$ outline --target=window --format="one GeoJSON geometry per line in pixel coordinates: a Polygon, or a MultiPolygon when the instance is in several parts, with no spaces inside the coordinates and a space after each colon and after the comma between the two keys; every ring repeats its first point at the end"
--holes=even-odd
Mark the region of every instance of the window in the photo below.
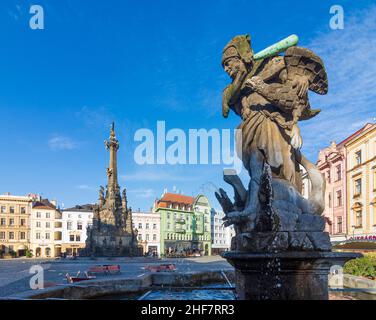
{"type": "Polygon", "coordinates": [[[36,227],[39,228],[41,227],[41,222],[39,221],[36,222],[36,227]]]}
{"type": "Polygon", "coordinates": [[[139,223],[138,225],[138,229],[142,229],[142,223],[139,223]]]}
{"type": "Polygon", "coordinates": [[[170,230],[171,228],[171,224],[169,223],[167,223],[167,229],[170,230]]]}
{"type": "Polygon", "coordinates": [[[362,210],[359,210],[355,212],[356,216],[356,227],[362,227],[362,210]]]}
{"type": "Polygon", "coordinates": [[[142,234],[139,234],[138,236],[138,240],[141,241],[142,241],[142,234]]]}
{"type": "Polygon", "coordinates": [[[70,238],[70,242],[74,242],[74,235],[70,235],[69,240],[70,238]]]}
{"type": "Polygon", "coordinates": [[[149,223],[146,223],[146,227],[144,228],[149,229],[149,223]]]}
{"type": "Polygon", "coordinates": [[[327,172],[327,179],[330,184],[331,181],[331,174],[329,169],[327,172]]]}
{"type": "Polygon", "coordinates": [[[82,230],[83,229],[83,225],[81,221],[80,221],[78,222],[77,223],[77,230],[82,230]]]}
{"type": "Polygon", "coordinates": [[[72,230],[72,223],[73,222],[69,221],[67,223],[67,230],[72,230]]]}
{"type": "Polygon", "coordinates": [[[26,207],[21,207],[20,210],[21,214],[25,214],[26,212],[26,207]]]}
{"type": "Polygon", "coordinates": [[[167,215],[167,219],[170,219],[170,213],[168,211],[167,215]]]}
{"type": "Polygon", "coordinates": [[[46,233],[45,235],[45,239],[49,240],[50,238],[50,233],[46,233]]]}
{"type": "Polygon", "coordinates": [[[46,222],[46,228],[50,228],[50,222],[46,222]]]}
{"type": "Polygon", "coordinates": [[[355,180],[355,186],[354,195],[356,196],[361,194],[362,192],[362,187],[361,189],[362,181],[360,177],[359,179],[355,180]]]}
{"type": "Polygon", "coordinates": [[[50,218],[50,212],[46,212],[46,218],[50,218]]]}
{"type": "Polygon", "coordinates": [[[0,225],[5,226],[6,224],[6,219],[5,218],[1,218],[0,221],[0,225]]]}
{"type": "Polygon", "coordinates": [[[10,213],[14,213],[15,211],[14,206],[10,206],[9,209],[10,213]]]}
{"type": "Polygon", "coordinates": [[[41,218],[41,212],[37,212],[36,215],[37,218],[41,218]]]}
{"type": "Polygon", "coordinates": [[[26,226],[26,220],[24,219],[20,219],[20,225],[22,226],[26,226]]]}
{"type": "Polygon", "coordinates": [[[36,239],[41,239],[41,234],[40,233],[36,233],[36,239]]]}
{"type": "Polygon", "coordinates": [[[14,232],[9,232],[9,239],[12,240],[14,239],[14,232]]]}
{"type": "Polygon", "coordinates": [[[0,240],[5,240],[5,232],[1,231],[3,232],[0,232],[0,240]]]}
{"type": "Polygon", "coordinates": [[[154,230],[157,229],[157,224],[155,223],[154,222],[153,227],[154,230]]]}
{"type": "Polygon", "coordinates": [[[361,150],[360,150],[356,152],[355,153],[355,165],[360,165],[362,162],[362,157],[361,150]]]}
{"type": "Polygon", "coordinates": [[[24,232],[20,232],[20,238],[21,240],[25,240],[26,238],[26,233],[24,232]]]}
{"type": "Polygon", "coordinates": [[[153,241],[156,241],[157,239],[157,235],[155,234],[153,234],[153,241]]]}
{"type": "Polygon", "coordinates": [[[332,206],[332,196],[330,192],[328,195],[328,207],[331,208],[332,206]]]}
{"type": "Polygon", "coordinates": [[[342,178],[341,169],[341,165],[337,165],[336,168],[337,181],[340,181],[342,178]]]}
{"type": "Polygon", "coordinates": [[[337,206],[342,206],[342,190],[338,190],[336,193],[337,202],[337,206]]]}
{"type": "Polygon", "coordinates": [[[9,226],[14,226],[14,219],[12,218],[10,219],[9,220],[9,226]]]}
{"type": "Polygon", "coordinates": [[[76,235],[76,241],[79,242],[80,242],[80,235],[76,235]]]}
{"type": "Polygon", "coordinates": [[[6,206],[1,206],[0,211],[2,213],[6,213],[6,206]]]}
{"type": "Polygon", "coordinates": [[[337,233],[342,233],[342,217],[338,217],[337,220],[337,233]]]}
{"type": "Polygon", "coordinates": [[[146,234],[146,241],[149,241],[149,234],[146,234]]]}

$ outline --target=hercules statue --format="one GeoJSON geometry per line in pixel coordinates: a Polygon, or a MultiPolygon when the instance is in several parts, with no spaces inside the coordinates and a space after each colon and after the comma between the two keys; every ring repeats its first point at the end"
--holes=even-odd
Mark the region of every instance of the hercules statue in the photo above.
{"type": "Polygon", "coordinates": [[[227,117],[230,109],[242,118],[239,128],[241,133],[237,137],[237,152],[250,176],[248,191],[237,175],[224,172],[224,180],[234,188],[235,202],[231,201],[222,188],[216,195],[226,215],[224,219],[226,226],[234,224],[237,234],[261,231],[296,231],[301,214],[320,216],[324,208],[325,181],[316,167],[301,154],[302,140],[297,122],[310,119],[321,111],[311,109],[308,98],[308,90],[321,94],[326,94],[328,89],[327,77],[322,60],[310,50],[290,44],[282,57],[276,52],[259,57],[253,53],[249,35],[241,35],[233,38],[224,48],[222,58],[222,66],[231,78],[233,82],[225,88],[223,93],[222,110],[223,116],[227,117]],[[306,169],[312,186],[310,198],[306,199],[302,197],[301,165],[306,169]],[[291,217],[297,217],[294,221],[291,217]]]}

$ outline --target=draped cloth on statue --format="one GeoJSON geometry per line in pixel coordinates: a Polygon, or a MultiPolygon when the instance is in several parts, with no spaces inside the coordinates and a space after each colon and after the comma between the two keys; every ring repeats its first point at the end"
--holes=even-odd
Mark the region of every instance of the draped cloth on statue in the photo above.
{"type": "Polygon", "coordinates": [[[273,119],[273,114],[263,108],[254,110],[253,107],[247,117],[238,127],[241,131],[242,142],[237,141],[238,155],[242,160],[245,167],[249,172],[249,165],[250,155],[258,151],[262,153],[266,161],[271,167],[274,176],[290,181],[299,191],[300,185],[300,180],[299,169],[295,157],[295,152],[290,143],[290,128],[281,128],[277,119],[273,119]]]}

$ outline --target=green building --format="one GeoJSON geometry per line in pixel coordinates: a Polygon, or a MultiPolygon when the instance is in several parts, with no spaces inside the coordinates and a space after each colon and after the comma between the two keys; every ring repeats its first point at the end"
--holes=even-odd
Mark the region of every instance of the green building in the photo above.
{"type": "Polygon", "coordinates": [[[159,213],[161,218],[160,227],[160,253],[165,256],[172,255],[211,255],[211,239],[210,216],[211,208],[208,200],[203,194],[196,197],[185,196],[180,194],[166,193],[154,203],[154,212],[159,213]]]}

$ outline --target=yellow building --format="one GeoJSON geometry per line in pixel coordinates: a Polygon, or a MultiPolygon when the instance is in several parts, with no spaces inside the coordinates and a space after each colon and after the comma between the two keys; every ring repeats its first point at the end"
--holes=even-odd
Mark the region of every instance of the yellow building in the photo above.
{"type": "Polygon", "coordinates": [[[348,232],[350,237],[357,239],[363,240],[371,238],[376,239],[376,124],[369,123],[348,138],[345,144],[346,153],[347,197],[348,232]]]}
{"type": "Polygon", "coordinates": [[[27,196],[16,196],[8,194],[0,195],[0,257],[25,256],[28,249],[30,249],[29,245],[30,235],[30,221],[29,221],[32,203],[32,198],[27,196]]]}

